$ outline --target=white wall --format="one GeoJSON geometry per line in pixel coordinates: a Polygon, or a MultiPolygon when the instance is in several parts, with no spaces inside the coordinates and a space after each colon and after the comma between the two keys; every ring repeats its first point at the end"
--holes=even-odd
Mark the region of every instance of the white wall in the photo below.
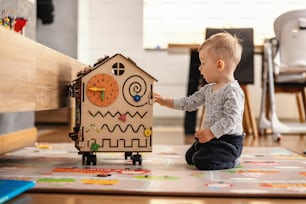
{"type": "Polygon", "coordinates": [[[78,21],[77,23],[78,16],[77,12],[78,2],[75,0],[53,0],[54,10],[53,14],[54,16],[54,21],[50,24],[43,24],[40,18],[37,20],[36,35],[36,41],[45,45],[62,53],[72,57],[77,58],[77,31],[78,21]]]}
{"type": "MultiPolygon", "coordinates": [[[[187,91],[187,85],[189,62],[189,56],[188,52],[182,53],[171,53],[166,50],[144,50],[142,40],[143,23],[142,19],[143,15],[143,0],[79,0],[78,37],[78,59],[87,64],[93,64],[97,59],[106,55],[111,56],[116,53],[120,53],[131,58],[143,69],[155,77],[158,81],[155,85],[155,91],[167,96],[178,96],[185,95],[187,91]]],[[[261,88],[260,78],[261,70],[261,60],[259,56],[255,56],[255,84],[249,87],[254,112],[256,117],[258,117],[260,108],[261,88]]],[[[295,98],[287,95],[277,96],[277,111],[280,117],[293,118],[297,118],[297,112],[295,98]]],[[[180,111],[167,109],[156,105],[154,105],[154,116],[183,117],[184,113],[180,111]]]]}
{"type": "Polygon", "coordinates": [[[230,27],[254,27],[254,44],[262,44],[265,38],[269,38],[274,36],[273,25],[275,18],[287,11],[297,9],[306,8],[306,0],[278,0],[280,1],[271,0],[197,0],[143,0],[144,4],[143,12],[144,26],[144,44],[146,48],[154,48],[158,47],[167,48],[169,42],[182,43],[201,43],[203,40],[203,32],[205,32],[205,27],[229,28],[230,27]],[[221,9],[222,12],[215,12],[221,9]]]}

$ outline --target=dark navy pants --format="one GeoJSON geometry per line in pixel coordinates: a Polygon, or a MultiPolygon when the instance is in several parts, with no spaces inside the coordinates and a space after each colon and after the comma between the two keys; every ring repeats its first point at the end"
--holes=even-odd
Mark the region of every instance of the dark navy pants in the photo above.
{"type": "Polygon", "coordinates": [[[187,151],[185,155],[186,162],[189,164],[194,165],[200,170],[212,170],[227,169],[235,167],[236,160],[238,159],[242,152],[244,135],[223,135],[219,139],[215,138],[210,141],[206,143],[200,143],[197,139],[194,143],[187,151]]]}

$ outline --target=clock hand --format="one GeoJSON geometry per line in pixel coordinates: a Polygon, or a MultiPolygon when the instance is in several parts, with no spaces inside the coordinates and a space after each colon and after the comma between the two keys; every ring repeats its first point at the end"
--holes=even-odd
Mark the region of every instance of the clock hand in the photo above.
{"type": "Polygon", "coordinates": [[[92,87],[91,87],[88,89],[95,92],[100,91],[104,91],[106,90],[104,88],[92,87]],[[104,90],[103,90],[103,89],[104,89],[104,90]]]}
{"type": "Polygon", "coordinates": [[[101,100],[104,101],[105,97],[105,88],[92,87],[88,88],[88,89],[95,92],[101,91],[101,100]]]}
{"type": "Polygon", "coordinates": [[[105,97],[105,88],[101,88],[101,100],[104,101],[105,97]]]}

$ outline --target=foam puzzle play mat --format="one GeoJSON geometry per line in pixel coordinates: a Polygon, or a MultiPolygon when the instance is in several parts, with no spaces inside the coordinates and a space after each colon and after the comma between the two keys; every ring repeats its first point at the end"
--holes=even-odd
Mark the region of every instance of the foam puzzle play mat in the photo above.
{"type": "Polygon", "coordinates": [[[306,158],[281,147],[245,147],[240,160],[240,166],[234,169],[210,171],[199,171],[194,166],[190,166],[185,163],[184,156],[185,152],[189,146],[185,145],[155,145],[152,152],[142,153],[143,160],[141,165],[134,165],[130,158],[125,158],[124,153],[113,152],[97,153],[98,161],[96,165],[81,165],[82,157],[78,155],[73,143],[41,143],[20,150],[0,155],[0,179],[29,180],[35,181],[36,185],[29,192],[55,192],[78,193],[117,194],[152,195],[210,196],[251,197],[291,197],[301,198],[306,197],[306,158]]]}

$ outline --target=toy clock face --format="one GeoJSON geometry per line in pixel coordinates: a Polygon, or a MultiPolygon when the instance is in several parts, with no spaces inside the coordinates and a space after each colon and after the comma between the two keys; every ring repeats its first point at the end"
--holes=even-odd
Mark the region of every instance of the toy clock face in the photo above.
{"type": "Polygon", "coordinates": [[[91,78],[89,80],[86,86],[86,94],[88,98],[94,105],[98,106],[103,107],[107,106],[111,104],[117,99],[119,91],[119,87],[118,84],[115,79],[111,75],[103,73],[104,74],[99,74],[95,75],[91,78]]]}

